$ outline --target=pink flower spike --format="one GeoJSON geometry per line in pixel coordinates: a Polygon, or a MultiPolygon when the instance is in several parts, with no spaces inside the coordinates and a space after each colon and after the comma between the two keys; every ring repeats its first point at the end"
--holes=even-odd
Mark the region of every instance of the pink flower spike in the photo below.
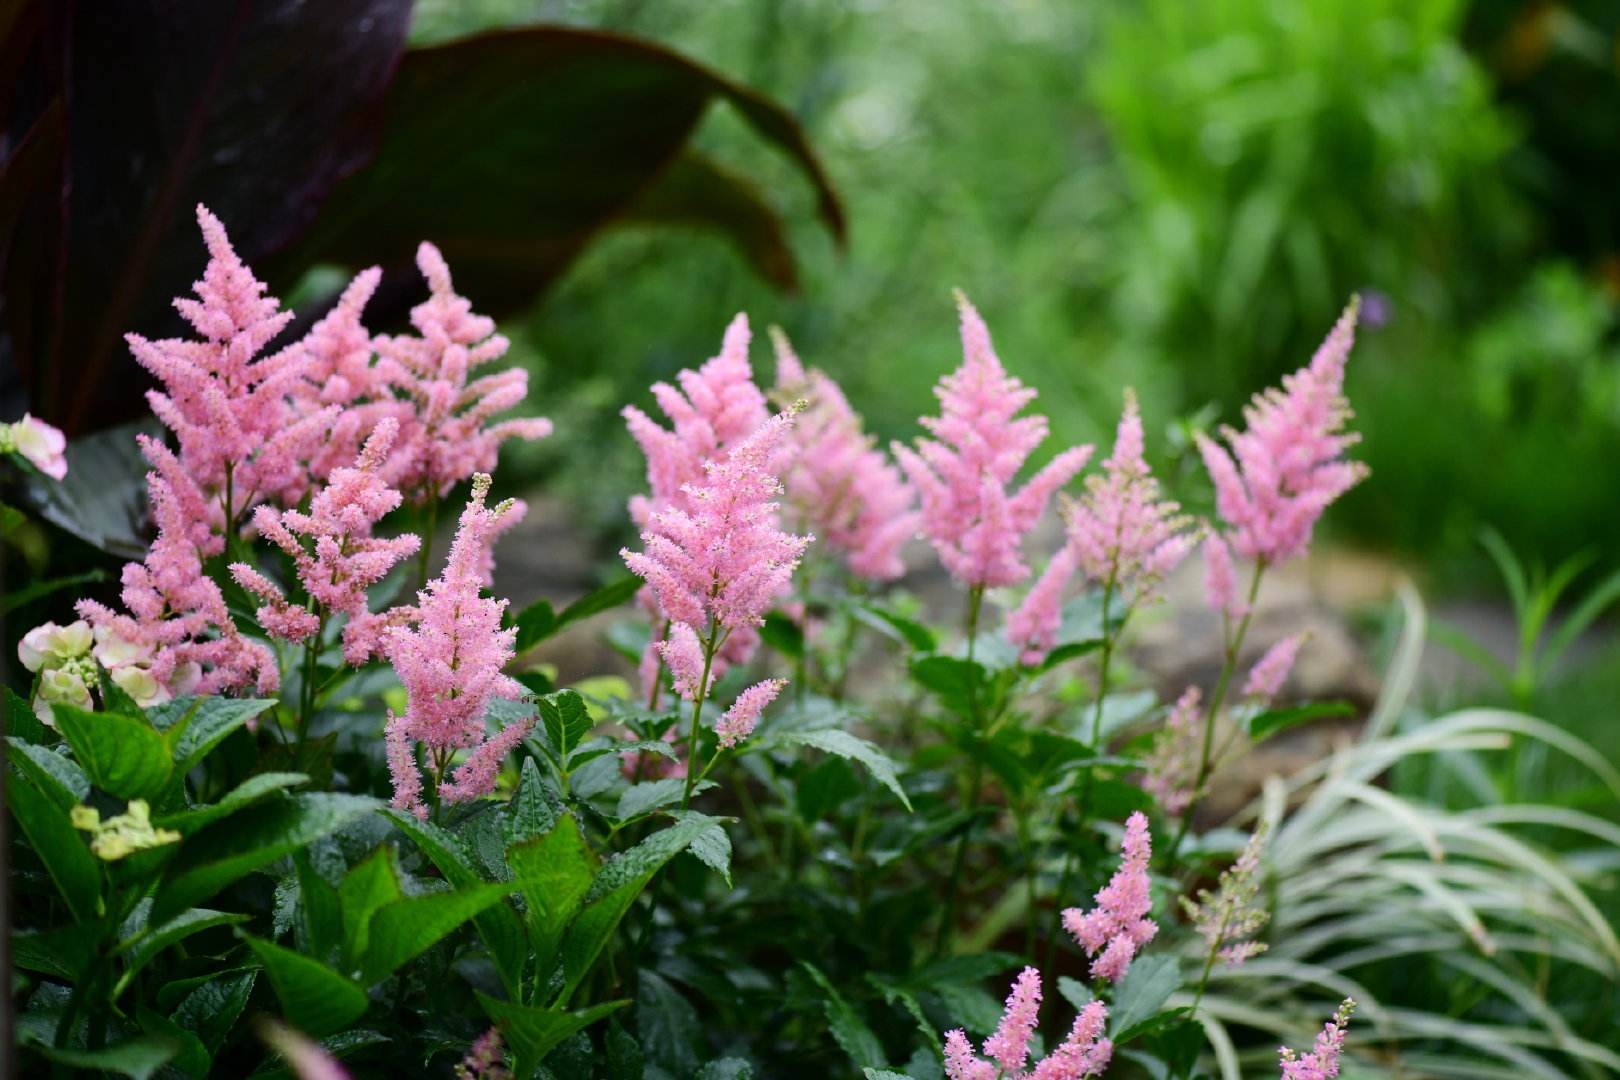
{"type": "Polygon", "coordinates": [[[411,406],[396,449],[397,486],[416,503],[447,494],[454,485],[475,474],[493,471],[501,444],[514,437],[532,441],[552,433],[551,421],[541,418],[513,419],[491,424],[491,418],[520,404],[528,394],[528,373],[518,367],[474,378],[473,372],[505,355],[510,341],[495,332],[494,320],[472,313],[470,301],[455,292],[446,260],[434,245],[424,242],[418,247],[417,264],[431,291],[428,299],[411,310],[411,321],[418,334],[376,338],[377,370],[372,376],[403,392],[411,406]]]}
{"type": "Polygon", "coordinates": [[[1100,1001],[1092,1001],[1082,1009],[1066,1039],[1048,1054],[1029,1075],[1029,1080],[1076,1080],[1101,1075],[1112,1060],[1113,1044],[1104,1035],[1108,1013],[1107,1006],[1100,1001]]]}
{"type": "Polygon", "coordinates": [[[1200,763],[1202,710],[1200,706],[1201,692],[1197,686],[1189,686],[1167,714],[1164,728],[1155,743],[1142,784],[1145,789],[1154,796],[1168,815],[1180,815],[1200,793],[1193,790],[1200,763]]]}
{"type": "Polygon", "coordinates": [[[767,679],[753,685],[742,692],[716,725],[720,746],[728,748],[745,739],[751,734],[763,709],[773,701],[787,684],[785,679],[767,679]]]}
{"type": "Polygon", "coordinates": [[[1143,455],[1144,441],[1142,424],[1135,394],[1127,390],[1112,455],[1103,462],[1103,474],[1088,477],[1085,493],[1069,515],[1068,537],[1078,562],[1090,580],[1114,584],[1129,605],[1154,599],[1158,585],[1190,551],[1196,539],[1191,519],[1179,513],[1179,504],[1160,497],[1158,481],[1153,478],[1143,455]]]}
{"type": "Polygon", "coordinates": [[[457,766],[451,781],[440,784],[439,796],[447,803],[470,801],[488,794],[494,790],[501,765],[506,755],[518,746],[534,725],[531,717],[508,725],[496,734],[477,745],[463,762],[457,766]]]}
{"type": "Polygon", "coordinates": [[[1278,695],[1294,664],[1300,648],[1308,636],[1308,632],[1302,631],[1289,636],[1277,642],[1256,663],[1248,675],[1243,688],[1244,696],[1267,704],[1278,695]]]}
{"type": "Polygon", "coordinates": [[[1151,858],[1151,841],[1147,817],[1139,811],[1128,817],[1122,848],[1123,862],[1108,884],[1096,894],[1094,908],[1087,913],[1071,907],[1062,913],[1063,925],[1093,959],[1091,973],[1093,977],[1117,981],[1124,976],[1137,950],[1153,939],[1159,927],[1148,915],[1151,908],[1149,865],[1151,858]]]}
{"type": "Polygon", "coordinates": [[[1062,620],[1063,592],[1078,568],[1072,547],[1064,545],[1052,558],[1045,570],[1017,608],[1008,615],[1006,622],[1007,638],[1019,649],[1022,661],[1028,665],[1038,664],[1055,644],[1062,620]]]}
{"type": "Polygon", "coordinates": [[[272,1019],[262,1017],[256,1023],[258,1034],[285,1062],[297,1080],[348,1080],[349,1075],[324,1048],[298,1031],[272,1019]]]}
{"type": "Polygon", "coordinates": [[[993,349],[987,327],[964,295],[957,293],[964,361],[956,371],[943,377],[934,391],[941,404],[941,415],[920,420],[931,437],[918,440],[914,449],[895,442],[892,451],[921,498],[922,528],[949,572],[967,587],[997,587],[1019,583],[1029,575],[1019,552],[1023,538],[1036,523],[1054,493],[1076,475],[1090,457],[1091,447],[1074,448],[1059,455],[1016,493],[1007,487],[1048,432],[1046,418],[1038,415],[1016,416],[1037,393],[1006,373],[993,349]]]}
{"type": "Polygon", "coordinates": [[[802,527],[814,530],[829,546],[840,553],[852,575],[873,580],[892,580],[905,572],[899,550],[917,532],[921,519],[914,507],[914,495],[899,471],[863,431],[862,423],[835,382],[818,369],[806,373],[782,330],[773,326],[771,333],[777,356],[777,392],[789,402],[805,397],[810,402],[790,433],[782,471],[792,521],[802,527]]]}
{"type": "Polygon", "coordinates": [[[955,1029],[946,1033],[944,1052],[944,1066],[948,1080],[997,1080],[998,1071],[995,1066],[978,1058],[962,1029],[955,1029]]]}
{"type": "Polygon", "coordinates": [[[703,648],[691,626],[685,623],[673,623],[670,628],[668,637],[654,646],[672,676],[676,693],[686,700],[692,700],[698,692],[704,669],[703,648]]]}
{"type": "Polygon", "coordinates": [[[1332,1080],[1340,1075],[1340,1059],[1350,1017],[1357,1003],[1348,998],[1343,1001],[1332,1020],[1327,1023],[1317,1037],[1310,1053],[1298,1057],[1291,1048],[1284,1047],[1279,1050],[1281,1080],[1332,1080]]]}
{"type": "Polygon", "coordinates": [[[1211,609],[1230,619],[1240,618],[1247,613],[1247,604],[1238,593],[1230,548],[1224,538],[1217,533],[1211,531],[1204,540],[1205,577],[1204,582],[1207,603],[1211,609]]]}
{"type": "Polygon", "coordinates": [[[1360,301],[1353,299],[1307,367],[1284,377],[1281,388],[1273,388],[1256,395],[1244,411],[1245,431],[1222,430],[1231,452],[1202,434],[1197,443],[1216,492],[1218,513],[1231,528],[1233,545],[1240,556],[1276,564],[1306,551],[1316,522],[1331,503],[1367,476],[1366,466],[1346,460],[1344,454],[1359,438],[1342,430],[1352,414],[1343,392],[1345,366],[1353,341],[1360,301]]]}
{"type": "Polygon", "coordinates": [[[1038,1023],[1042,992],[1040,975],[1036,969],[1026,966],[1017,978],[1006,1001],[1003,1016],[996,1030],[984,1045],[984,1053],[997,1062],[1005,1073],[1016,1073],[1022,1070],[1027,1061],[1030,1041],[1038,1023]]]}
{"type": "Polygon", "coordinates": [[[457,1080],[513,1080],[513,1073],[506,1067],[504,1045],[498,1027],[491,1027],[475,1040],[464,1059],[455,1067],[454,1074],[457,1080]]]}
{"type": "Polygon", "coordinates": [[[67,474],[67,464],[65,456],[66,439],[61,430],[26,413],[19,421],[8,425],[0,424],[0,452],[15,452],[22,456],[47,477],[60,482],[67,474]]]}

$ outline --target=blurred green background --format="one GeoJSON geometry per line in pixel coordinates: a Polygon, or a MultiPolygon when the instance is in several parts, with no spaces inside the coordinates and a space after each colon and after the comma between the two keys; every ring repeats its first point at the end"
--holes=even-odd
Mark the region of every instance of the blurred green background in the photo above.
{"type": "Polygon", "coordinates": [[[950,288],[962,286],[985,313],[1007,365],[1038,389],[1060,444],[1108,437],[1125,384],[1141,393],[1155,450],[1197,508],[1206,489],[1185,453],[1184,422],[1233,421],[1247,395],[1304,362],[1351,292],[1363,292],[1372,319],[1352,362],[1349,384],[1373,477],[1329,517],[1340,539],[1416,562],[1439,590],[1494,588],[1473,539],[1485,523],[1499,528],[1518,551],[1549,563],[1586,548],[1610,561],[1620,534],[1620,325],[1620,5],[1436,0],[1128,0],[1117,2],[940,0],[919,4],[818,0],[423,0],[412,33],[416,44],[533,20],[621,29],[668,44],[782,100],[798,114],[848,203],[852,243],[842,256],[813,221],[810,191],[722,109],[707,118],[698,145],[762,183],[793,224],[805,282],[799,295],[776,294],[712,234],[620,229],[608,232],[538,309],[509,327],[536,374],[535,401],[558,422],[559,435],[511,464],[584,509],[586,521],[607,532],[622,527],[623,494],[639,484],[640,459],[615,414],[654,380],[711,355],[732,312],[785,326],[807,359],[835,375],[881,437],[910,437],[936,377],[958,361],[950,288]],[[579,466],[578,445],[604,449],[602,465],[579,466]]]}

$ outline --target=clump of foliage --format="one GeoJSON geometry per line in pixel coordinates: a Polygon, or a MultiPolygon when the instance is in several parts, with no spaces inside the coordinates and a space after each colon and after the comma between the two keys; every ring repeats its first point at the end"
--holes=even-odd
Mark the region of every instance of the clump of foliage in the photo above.
{"type": "MultiPolygon", "coordinates": [[[[1430,719],[1405,707],[1423,634],[1415,600],[1382,697],[1356,739],[1285,778],[1229,823],[1200,814],[1215,769],[1273,735],[1348,706],[1285,697],[1302,637],[1250,641],[1266,574],[1308,550],[1321,515],[1365,478],[1343,388],[1360,308],[1349,305],[1308,363],[1250,401],[1242,427],[1198,435],[1218,513],[1200,521],[1167,498],[1147,463],[1140,405],[1128,393],[1110,454],[1079,483],[1094,448],[1070,447],[1027,469],[1051,432],[1030,388],[1004,366],[979,311],[959,296],[963,363],[941,380],[922,438],[880,450],[830,376],[803,364],[779,335],[776,387],[755,381],[747,319],[734,320],[716,357],[651,390],[661,421],[634,405],[623,416],[648,465],[625,576],[559,610],[543,601],[515,613],[489,592],[496,543],[528,508],[489,496],[502,442],[545,437],[548,422],[496,418],[527,395],[522,373],[497,367],[507,343],[455,288],[443,255],[423,244],[417,259],[430,288],[405,335],[374,336],[362,321],[375,273],[362,273],[327,320],[277,348],[287,318],[207,211],[198,211],[210,254],[180,338],[128,343],[163,386],[148,397],[168,435],[141,439],[155,539],[122,572],[117,596],[79,598],[74,619],[35,627],[18,646],[30,682],[5,691],[19,1055],[27,1068],[186,1076],[401,1074],[583,1079],[862,1075],[873,1080],[1073,1080],[1092,1076],[1235,1077],[1252,1060],[1285,1076],[1583,1074],[1620,1065],[1601,1037],[1545,1005],[1536,978],[1620,971],[1620,943],[1587,894],[1591,867],[1537,843],[1553,828],[1612,842],[1614,826],[1569,808],[1455,799],[1491,755],[1530,740],[1568,754],[1617,794],[1620,774],[1577,740],[1526,715],[1485,709],[1430,719]],[[1175,568],[1200,549],[1223,652],[1218,678],[1163,709],[1121,677],[1124,644],[1175,568]],[[559,685],[525,653],[635,599],[637,613],[612,631],[640,675],[559,685]],[[961,630],[933,624],[891,586],[918,531],[961,591],[961,630]],[[1382,786],[1392,770],[1429,755],[1444,776],[1427,794],[1382,786]],[[442,566],[432,552],[438,507],[460,509],[442,566]],[[1039,555],[1037,524],[1057,502],[1064,527],[1039,555]]],[[[78,449],[26,417],[0,446],[47,476],[72,476],[78,449]]],[[[86,582],[34,584],[35,601],[86,582]]]]}

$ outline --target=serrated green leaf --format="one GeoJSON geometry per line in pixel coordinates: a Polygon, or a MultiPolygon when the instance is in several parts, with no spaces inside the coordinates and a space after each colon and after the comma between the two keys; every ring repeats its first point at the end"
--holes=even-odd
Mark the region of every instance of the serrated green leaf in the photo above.
{"type": "Polygon", "coordinates": [[[511,845],[506,852],[507,863],[524,890],[527,909],[530,942],[536,957],[537,969],[542,978],[549,974],[558,945],[569,922],[577,912],[594,879],[597,862],[573,817],[565,813],[548,833],[511,845]]]}
{"type": "Polygon", "coordinates": [[[274,699],[207,697],[195,699],[197,706],[189,722],[172,742],[173,758],[180,772],[185,773],[199,763],[230,734],[274,705],[274,699]]]}
{"type": "Polygon", "coordinates": [[[709,826],[692,839],[689,849],[690,853],[722,876],[728,887],[732,886],[730,867],[732,845],[723,825],[719,820],[691,811],[676,813],[677,820],[702,819],[709,822],[709,826]]]}
{"type": "Polygon", "coordinates": [[[920,622],[900,615],[876,605],[862,603],[853,608],[858,619],[891,637],[905,642],[913,651],[921,653],[933,652],[937,647],[937,640],[932,630],[920,622]]]}
{"type": "Polygon", "coordinates": [[[587,896],[585,905],[566,934],[561,949],[565,983],[557,1000],[566,1001],[588,971],[633,902],[662,866],[690,845],[694,839],[711,825],[710,819],[694,816],[653,834],[634,847],[606,863],[598,873],[587,896]]]}
{"type": "Polygon", "coordinates": [[[1059,976],[1058,985],[1060,995],[1075,1008],[1077,1012],[1083,1009],[1094,1000],[1094,996],[1089,988],[1083,983],[1069,976],[1059,976]]]}
{"type": "Polygon", "coordinates": [[[1249,738],[1257,743],[1271,736],[1313,720],[1331,717],[1347,717],[1356,715],[1356,709],[1351,703],[1343,701],[1324,701],[1288,708],[1268,710],[1252,717],[1246,725],[1249,738]]]}
{"type": "Polygon", "coordinates": [[[95,1050],[61,1049],[45,1045],[36,1045],[34,1049],[51,1061],[81,1069],[115,1073],[136,1080],[147,1080],[179,1053],[180,1047],[176,1040],[161,1035],[142,1035],[113,1046],[95,1050]]]}
{"type": "Polygon", "coordinates": [[[570,1036],[629,1004],[628,1000],[610,1001],[586,1009],[571,1011],[525,1006],[492,998],[480,992],[475,995],[488,1016],[500,1026],[503,1034],[517,1057],[517,1075],[528,1076],[550,1051],[570,1036]]]}
{"type": "Polygon", "coordinates": [[[10,762],[23,771],[50,800],[64,810],[83,802],[88,795],[90,784],[82,769],[76,764],[55,751],[25,742],[15,737],[8,737],[6,741],[10,752],[10,762]]]}
{"type": "Polygon", "coordinates": [[[552,604],[547,599],[539,599],[526,607],[515,617],[514,622],[517,632],[514,643],[515,654],[521,655],[540,642],[554,635],[560,627],[552,604]]]}
{"type": "Polygon", "coordinates": [[[344,926],[341,900],[337,889],[318,872],[306,849],[294,853],[293,860],[299,887],[299,901],[304,917],[305,930],[311,951],[317,959],[326,960],[343,942],[344,926]]]}
{"type": "Polygon", "coordinates": [[[545,737],[550,748],[559,760],[566,762],[568,756],[594,725],[583,699],[573,690],[565,690],[539,698],[537,703],[545,737]]]}
{"type": "Polygon", "coordinates": [[[554,827],[562,810],[560,801],[544,780],[534,757],[527,757],[522,766],[517,790],[504,811],[505,840],[510,844],[547,833],[554,827]]]}
{"type": "Polygon", "coordinates": [[[636,1024],[644,1053],[649,1060],[676,1076],[688,1075],[699,1065],[698,1047],[706,1044],[701,1021],[694,1006],[662,976],[650,969],[640,971],[636,1010],[636,1024]]]}
{"type": "Polygon", "coordinates": [[[346,971],[355,970],[366,951],[371,918],[378,909],[402,899],[404,895],[400,887],[395,850],[391,844],[382,844],[372,855],[350,870],[339,885],[338,894],[342,931],[341,967],[346,971]]]}
{"type": "Polygon", "coordinates": [[[988,698],[988,675],[984,666],[976,661],[936,654],[918,657],[910,661],[909,670],[914,680],[937,696],[942,704],[963,718],[971,718],[988,698]]]}
{"type": "Polygon", "coordinates": [[[73,749],[77,761],[95,786],[120,799],[153,799],[162,791],[172,772],[172,763],[164,737],[143,720],[117,713],[90,713],[72,706],[58,703],[52,706],[57,728],[73,749]]]}
{"type": "Polygon", "coordinates": [[[833,1038],[860,1069],[886,1067],[886,1056],[881,1043],[866,1023],[819,969],[807,961],[800,960],[800,965],[823,992],[823,1009],[833,1038]]]}
{"type": "Polygon", "coordinates": [[[192,909],[178,915],[152,930],[126,951],[126,969],[118,982],[118,990],[122,989],[135,975],[165,949],[189,936],[216,927],[241,923],[248,920],[249,916],[203,909],[192,909]]]}
{"type": "Polygon", "coordinates": [[[73,828],[66,810],[55,803],[28,779],[16,774],[6,785],[6,798],[30,846],[42,861],[75,918],[81,922],[94,921],[100,914],[101,878],[100,867],[79,832],[73,828]]]}
{"type": "Polygon", "coordinates": [[[322,963],[270,942],[243,934],[243,938],[263,964],[282,1007],[287,1023],[311,1036],[318,1038],[346,1027],[366,1011],[370,1001],[362,986],[322,963]]]}
{"type": "MultiPolygon", "coordinates": [[[[520,983],[529,947],[522,924],[517,915],[507,904],[493,905],[475,916],[475,924],[509,993],[515,993],[520,983]]],[[[392,810],[385,813],[420,849],[453,887],[460,889],[483,883],[483,879],[474,867],[470,857],[456,838],[436,825],[420,821],[408,814],[392,810]]]]}
{"type": "Polygon", "coordinates": [[[912,1080],[906,1074],[887,1069],[879,1069],[868,1067],[863,1070],[864,1080],[912,1080]]]}
{"type": "Polygon", "coordinates": [[[181,1027],[168,1017],[143,1005],[136,1008],[135,1017],[142,1031],[148,1035],[169,1039],[177,1046],[176,1054],[168,1068],[193,1077],[204,1077],[212,1064],[212,1055],[194,1033],[181,1027]]]}
{"type": "Polygon", "coordinates": [[[213,977],[188,992],[170,1016],[178,1025],[193,1032],[211,1052],[217,1052],[244,1010],[257,980],[258,970],[246,970],[213,977]]]}
{"type": "Polygon", "coordinates": [[[1138,1027],[1155,1016],[1167,1000],[1180,986],[1179,966],[1176,957],[1150,953],[1135,960],[1117,987],[1110,1019],[1110,1034],[1117,1044],[1134,1036],[1138,1027]]]}
{"type": "Polygon", "coordinates": [[[221,888],[257,868],[282,857],[380,807],[378,799],[324,792],[266,799],[251,816],[212,823],[181,842],[179,853],[166,869],[155,896],[153,918],[165,920],[218,892],[221,888]]]}
{"type": "Polygon", "coordinates": [[[873,744],[846,731],[835,729],[780,731],[771,737],[774,742],[809,746],[862,764],[876,779],[893,793],[909,811],[913,808],[899,780],[895,763],[873,744]]]}
{"type": "Polygon", "coordinates": [[[516,889],[516,882],[469,886],[455,891],[401,899],[380,908],[371,917],[367,946],[361,964],[362,980],[369,985],[378,982],[516,889]]]}
{"type": "MultiPolygon", "coordinates": [[[[668,778],[634,784],[622,793],[614,815],[618,821],[624,822],[681,801],[685,794],[685,780],[681,778],[668,778]]],[[[714,787],[715,783],[711,781],[702,781],[694,786],[694,793],[714,787]]]]}
{"type": "Polygon", "coordinates": [[[272,772],[252,775],[214,803],[205,804],[175,813],[154,817],[154,823],[159,826],[172,829],[188,835],[219,819],[235,813],[262,799],[281,791],[307,783],[310,778],[304,774],[272,772]]]}
{"type": "Polygon", "coordinates": [[[44,741],[46,729],[35,714],[28,700],[19,695],[9,687],[4,687],[6,734],[32,744],[38,744],[44,741]]]}
{"type": "Polygon", "coordinates": [[[672,760],[679,760],[679,754],[672,743],[656,740],[636,740],[634,741],[614,741],[609,744],[575,752],[570,759],[570,767],[576,769],[585,764],[602,756],[632,752],[643,753],[652,753],[672,760]]]}
{"type": "Polygon", "coordinates": [[[44,973],[72,983],[82,975],[95,955],[101,928],[93,923],[78,923],[49,931],[36,933],[14,933],[10,939],[13,965],[19,969],[44,973]]]}
{"type": "Polygon", "coordinates": [[[1045,672],[1071,659],[1086,655],[1101,648],[1104,643],[1100,637],[1087,640],[1067,643],[1058,645],[1049,652],[1036,667],[1036,671],[1045,672]]]}

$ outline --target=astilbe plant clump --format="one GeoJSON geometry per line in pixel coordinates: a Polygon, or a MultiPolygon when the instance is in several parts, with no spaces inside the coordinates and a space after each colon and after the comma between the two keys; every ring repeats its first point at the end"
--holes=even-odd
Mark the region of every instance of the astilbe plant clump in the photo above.
{"type": "MultiPolygon", "coordinates": [[[[1510,732],[1570,748],[1562,731],[1504,712],[1395,723],[1398,707],[1380,705],[1358,747],[1302,766],[1235,811],[1210,805],[1215,765],[1312,713],[1286,698],[1305,636],[1281,631],[1258,659],[1242,651],[1267,569],[1303,554],[1327,505],[1359,479],[1342,386],[1354,305],[1308,366],[1250,405],[1244,431],[1200,441],[1217,515],[1194,521],[1159,484],[1139,403],[1127,392],[1110,455],[1082,479],[1089,446],[1027,469],[1049,432],[973,306],[958,298],[963,363],[941,380],[920,440],[883,451],[832,376],[804,365],[778,332],[776,383],[767,394],[753,379],[748,319],[734,318],[715,357],[651,388],[662,421],[631,405],[622,414],[646,461],[646,488],[628,502],[634,532],[603,586],[558,609],[546,597],[516,612],[496,591],[495,545],[521,543],[525,502],[492,497],[502,443],[549,433],[546,420],[497,420],[526,396],[526,373],[500,364],[508,342],[460,295],[437,248],[417,249],[429,293],[402,334],[375,336],[364,323],[382,273],[362,270],[302,339],[204,211],[209,262],[184,313],[194,339],[130,342],[161,384],[151,401],[174,441],[142,438],[153,540],[113,589],[61,603],[17,641],[20,681],[7,695],[17,1029],[25,1076],[83,1068],[198,1076],[452,1075],[469,1080],[697,1080],[751,1076],[1063,1080],[1143,1074],[1177,1079],[1279,1068],[1284,1078],[1437,1073],[1529,1063],[1548,1076],[1620,1065],[1599,1041],[1539,1006],[1522,978],[1614,977],[1620,946],[1586,895],[1582,867],[1514,838],[1504,821],[1609,834],[1571,809],[1433,807],[1399,787],[1414,759],[1498,753],[1510,732]],[[1159,704],[1132,688],[1131,621],[1170,594],[1169,575],[1201,546],[1206,600],[1221,629],[1220,673],[1159,704]],[[1300,1055],[1321,1015],[1322,985],[1382,991],[1366,1035],[1349,1040],[1347,1004],[1300,1055]],[[1418,1000],[1436,954],[1477,981],[1453,1018],[1418,1000]],[[964,604],[907,591],[930,549],[966,605],[965,625],[935,620],[964,604]],[[1056,503],[1062,540],[1033,584],[1025,541],[1056,503]],[[442,565],[431,558],[435,506],[463,505],[442,565]],[[589,667],[581,644],[603,624],[624,665],[589,667]]],[[[37,484],[75,466],[66,444],[28,418],[0,429],[0,445],[37,484]]]]}

